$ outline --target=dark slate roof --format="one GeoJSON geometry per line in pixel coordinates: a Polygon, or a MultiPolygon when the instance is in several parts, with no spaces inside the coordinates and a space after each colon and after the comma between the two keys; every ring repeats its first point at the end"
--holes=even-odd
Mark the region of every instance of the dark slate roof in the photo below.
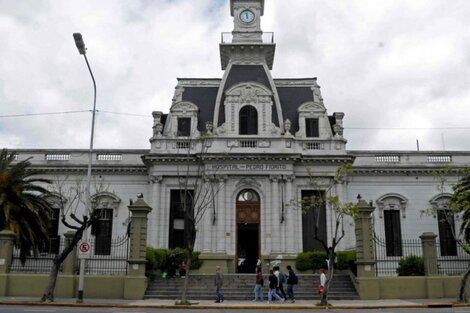
{"type": "Polygon", "coordinates": [[[229,74],[227,78],[226,83],[224,87],[224,92],[231,87],[240,83],[247,82],[256,82],[261,84],[271,90],[270,83],[263,66],[259,65],[233,65],[229,74]]]}
{"type": "MultiPolygon", "coordinates": [[[[259,83],[263,85],[267,88],[271,90],[270,83],[263,66],[259,65],[233,65],[227,78],[224,88],[224,93],[229,89],[234,86],[240,83],[249,82],[255,82],[259,83]]],[[[219,126],[225,122],[225,106],[221,105],[219,112],[219,126]]],[[[273,116],[273,122],[277,120],[277,112],[275,112],[276,117],[274,120],[274,113],[273,116]]],[[[226,97],[222,97],[222,105],[224,102],[226,97]]],[[[277,122],[274,123],[278,124],[277,122]]]]}
{"type": "Polygon", "coordinates": [[[216,100],[218,91],[218,87],[185,87],[182,98],[183,101],[188,101],[194,103],[199,108],[198,123],[198,130],[202,132],[206,130],[206,125],[205,125],[207,121],[213,121],[216,100]]]}
{"type": "Polygon", "coordinates": [[[277,89],[281,104],[284,121],[288,118],[291,122],[291,133],[294,134],[299,130],[298,118],[298,114],[297,110],[302,104],[309,101],[313,101],[313,95],[312,90],[308,87],[278,87],[277,89]]]}

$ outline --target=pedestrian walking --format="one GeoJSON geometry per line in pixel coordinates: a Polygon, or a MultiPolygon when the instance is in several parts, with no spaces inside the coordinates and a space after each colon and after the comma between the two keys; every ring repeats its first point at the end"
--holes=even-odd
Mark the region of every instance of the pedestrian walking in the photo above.
{"type": "Polygon", "coordinates": [[[263,294],[262,289],[264,284],[264,280],[261,269],[260,267],[256,267],[256,281],[254,289],[255,299],[252,301],[263,301],[263,294]]]}
{"type": "Polygon", "coordinates": [[[297,276],[292,269],[293,268],[289,265],[287,265],[286,269],[288,270],[287,283],[287,293],[291,301],[291,303],[294,303],[295,301],[294,291],[293,287],[298,283],[298,278],[297,276]]]}
{"type": "Polygon", "coordinates": [[[324,269],[320,269],[320,273],[319,280],[320,278],[320,283],[317,288],[317,291],[321,299],[323,295],[326,282],[327,277],[326,279],[325,271],[324,269]]]}
{"type": "Polygon", "coordinates": [[[216,266],[216,270],[215,275],[214,284],[216,288],[216,299],[215,303],[221,303],[224,301],[224,297],[221,288],[222,290],[223,282],[223,274],[222,274],[220,266],[216,266]]]}
{"type": "Polygon", "coordinates": [[[276,291],[278,283],[277,277],[274,274],[273,270],[270,270],[269,275],[269,285],[268,300],[268,304],[272,303],[273,299],[276,299],[282,302],[286,301],[278,295],[276,291]]]}
{"type": "Polygon", "coordinates": [[[273,266],[274,273],[278,280],[277,293],[285,299],[287,298],[287,296],[283,288],[283,284],[285,284],[287,280],[286,281],[286,277],[282,271],[281,273],[279,266],[275,266],[274,268],[273,266]]]}

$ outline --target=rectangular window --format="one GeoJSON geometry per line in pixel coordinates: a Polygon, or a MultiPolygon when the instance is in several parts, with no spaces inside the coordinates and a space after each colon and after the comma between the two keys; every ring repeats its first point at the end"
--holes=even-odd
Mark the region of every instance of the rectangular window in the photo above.
{"type": "Polygon", "coordinates": [[[321,249],[322,250],[324,249],[321,243],[317,240],[315,240],[315,225],[318,225],[318,237],[325,242],[327,241],[326,206],[324,201],[325,197],[324,192],[316,190],[301,190],[302,204],[302,211],[304,212],[302,215],[302,228],[303,248],[303,252],[321,249]],[[317,203],[318,199],[322,199],[320,202],[320,207],[316,208],[312,206],[312,203],[317,203]]]}
{"type": "Polygon", "coordinates": [[[185,236],[187,231],[188,231],[185,220],[186,211],[192,210],[192,206],[193,190],[171,190],[170,195],[170,208],[169,241],[168,248],[184,247],[186,246],[185,241],[185,236]],[[184,200],[186,197],[186,201],[184,200]]]}
{"type": "Polygon", "coordinates": [[[457,256],[457,249],[456,242],[452,233],[450,222],[453,224],[454,224],[454,220],[452,215],[451,221],[447,220],[446,215],[450,212],[446,210],[438,210],[438,224],[439,234],[440,250],[441,256],[457,256]]]}
{"type": "Polygon", "coordinates": [[[385,238],[386,244],[386,252],[387,256],[402,256],[402,244],[401,229],[400,214],[400,210],[385,210],[384,213],[385,238]]]}
{"type": "Polygon", "coordinates": [[[178,123],[177,128],[178,126],[177,135],[178,136],[188,137],[190,136],[191,128],[191,118],[178,118],[178,123]]]}
{"type": "Polygon", "coordinates": [[[60,210],[59,208],[53,208],[53,209],[50,221],[50,226],[48,231],[49,239],[45,246],[41,251],[41,252],[53,254],[57,254],[59,253],[60,245],[60,235],[58,235],[59,224],[60,210]]]}
{"type": "Polygon", "coordinates": [[[112,226],[113,216],[113,209],[97,209],[99,216],[99,220],[93,225],[92,232],[95,236],[95,255],[111,255],[112,226]]]}
{"type": "Polygon", "coordinates": [[[305,119],[306,129],[306,137],[319,137],[319,120],[316,118],[307,118],[305,119]]]}

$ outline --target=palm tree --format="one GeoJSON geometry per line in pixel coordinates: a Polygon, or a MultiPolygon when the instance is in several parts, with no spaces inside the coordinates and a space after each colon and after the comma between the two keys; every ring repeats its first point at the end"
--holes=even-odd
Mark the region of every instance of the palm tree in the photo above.
{"type": "MultiPolygon", "coordinates": [[[[470,255],[470,170],[466,169],[464,176],[452,187],[454,192],[448,204],[452,209],[453,212],[462,213],[462,221],[459,234],[456,239],[457,243],[461,246],[466,253],[470,255]]],[[[459,292],[459,301],[465,302],[465,292],[467,280],[470,276],[470,263],[461,280],[459,292]]]]}
{"type": "Polygon", "coordinates": [[[15,233],[15,246],[20,249],[20,259],[23,264],[31,251],[37,256],[39,250],[43,248],[48,239],[48,231],[50,218],[52,210],[45,196],[49,193],[43,186],[49,184],[50,180],[32,177],[33,173],[27,169],[31,164],[28,159],[14,163],[15,159],[15,153],[9,153],[6,149],[2,149],[0,156],[0,230],[9,230],[15,233]]]}

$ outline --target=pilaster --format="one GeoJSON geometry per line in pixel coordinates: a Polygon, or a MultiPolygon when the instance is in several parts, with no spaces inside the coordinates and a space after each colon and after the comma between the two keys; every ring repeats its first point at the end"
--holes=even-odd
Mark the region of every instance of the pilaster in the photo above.
{"type": "Polygon", "coordinates": [[[0,232],[0,274],[3,273],[9,273],[12,261],[13,248],[14,244],[15,233],[11,231],[7,230],[4,230],[0,232]]]}
{"type": "Polygon", "coordinates": [[[420,237],[422,245],[422,253],[424,262],[425,272],[425,276],[432,276],[438,274],[437,252],[436,245],[436,239],[437,235],[431,232],[424,232],[420,237]]]}
{"type": "Polygon", "coordinates": [[[357,258],[356,265],[357,263],[357,271],[358,277],[376,277],[376,272],[375,268],[376,264],[373,241],[372,215],[371,215],[375,208],[364,200],[360,199],[357,204],[358,213],[355,219],[356,248],[357,258]]]}
{"type": "Polygon", "coordinates": [[[129,266],[128,276],[144,276],[145,274],[147,239],[147,233],[148,215],[153,209],[141,198],[136,199],[138,200],[128,207],[131,214],[130,241],[130,250],[128,262],[129,266]]]}
{"type": "Polygon", "coordinates": [[[279,181],[282,177],[279,175],[270,175],[271,187],[271,206],[270,210],[272,211],[271,232],[272,243],[271,246],[271,253],[281,253],[281,233],[280,220],[281,220],[279,204],[279,181]]]}

